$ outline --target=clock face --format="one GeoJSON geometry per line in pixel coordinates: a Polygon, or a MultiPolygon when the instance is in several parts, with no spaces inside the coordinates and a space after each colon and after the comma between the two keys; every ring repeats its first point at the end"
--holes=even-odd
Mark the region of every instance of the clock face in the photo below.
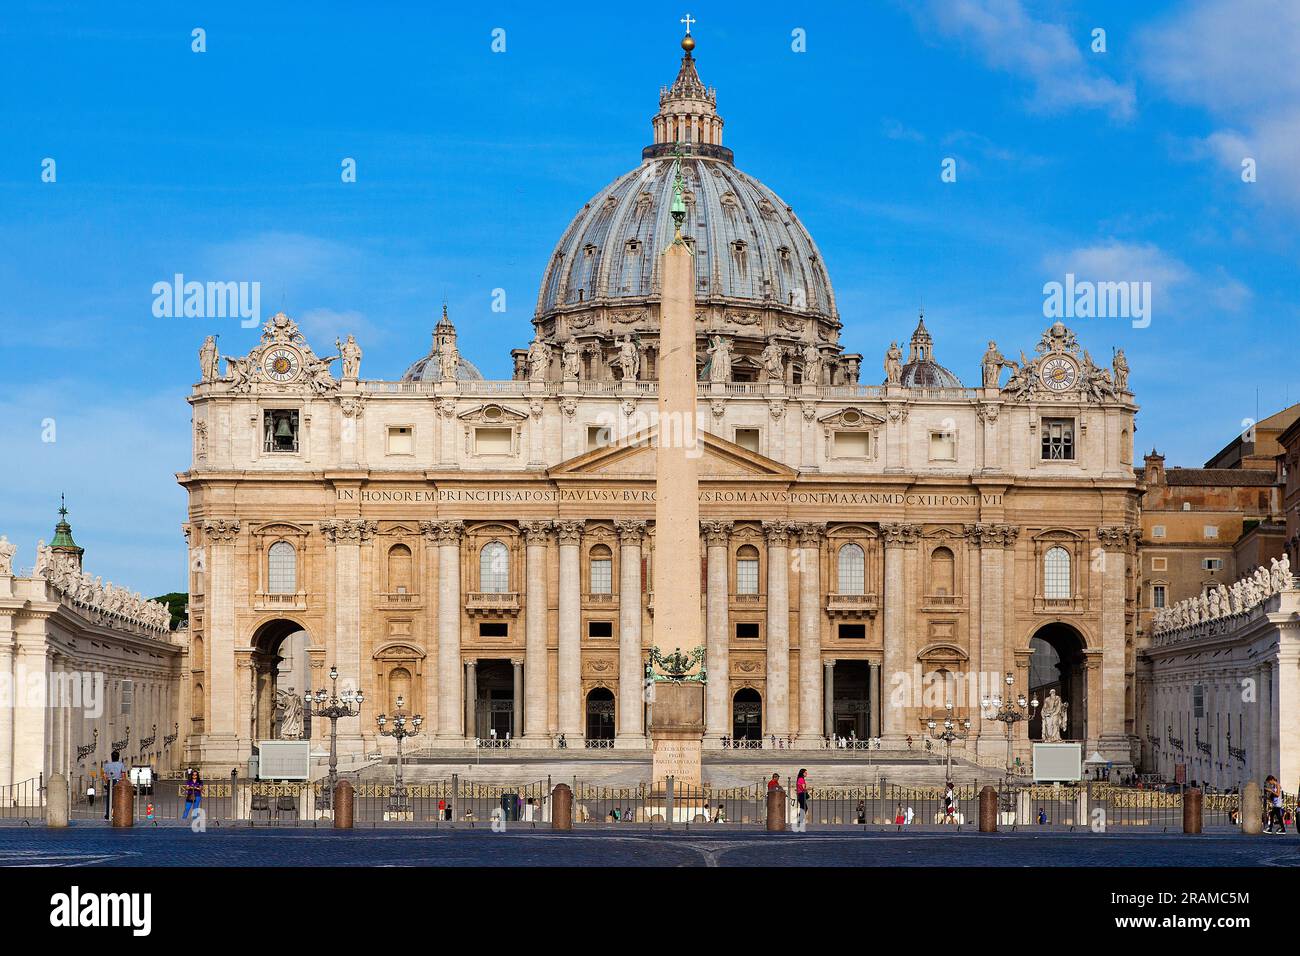
{"type": "Polygon", "coordinates": [[[263,356],[262,363],[263,372],[269,380],[281,384],[289,382],[296,378],[302,366],[301,358],[296,350],[282,346],[277,346],[269,351],[263,356]]]}
{"type": "Polygon", "coordinates": [[[1040,369],[1040,380],[1045,387],[1053,391],[1063,391],[1071,388],[1076,384],[1078,377],[1078,369],[1074,362],[1066,358],[1057,356],[1050,358],[1043,363],[1040,369]]]}

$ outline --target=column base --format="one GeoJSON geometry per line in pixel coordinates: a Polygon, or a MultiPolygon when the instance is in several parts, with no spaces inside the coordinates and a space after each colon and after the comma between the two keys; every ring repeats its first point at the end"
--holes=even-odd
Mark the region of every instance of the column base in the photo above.
{"type": "Polygon", "coordinates": [[[796,735],[794,742],[794,746],[800,749],[819,750],[826,749],[826,738],[816,735],[796,735]]]}
{"type": "Polygon", "coordinates": [[[649,740],[645,736],[628,734],[630,735],[616,735],[614,746],[614,750],[644,750],[649,748],[649,740]]]}

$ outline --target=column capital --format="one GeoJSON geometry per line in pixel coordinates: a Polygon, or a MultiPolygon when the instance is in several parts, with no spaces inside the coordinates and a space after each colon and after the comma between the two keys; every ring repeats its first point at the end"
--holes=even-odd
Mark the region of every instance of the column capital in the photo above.
{"type": "Polygon", "coordinates": [[[763,521],[762,526],[769,546],[780,547],[786,547],[794,527],[790,521],[763,521]]]}
{"type": "Polygon", "coordinates": [[[836,659],[830,658],[823,658],[822,663],[824,668],[827,667],[833,668],[837,662],[836,659]]]}
{"type": "Polygon", "coordinates": [[[553,522],[549,520],[520,520],[518,525],[523,534],[528,545],[543,544],[548,543],[550,534],[553,528],[553,522]]]}
{"type": "Polygon", "coordinates": [[[561,545],[576,545],[580,543],[581,536],[585,526],[585,520],[562,520],[555,523],[558,538],[561,545]]]}
{"type": "Polygon", "coordinates": [[[622,545],[640,545],[645,537],[647,522],[641,519],[616,519],[614,524],[622,545]]]}
{"type": "Polygon", "coordinates": [[[445,519],[433,521],[420,521],[420,530],[424,536],[439,545],[458,545],[464,533],[464,521],[459,519],[445,519]]]}
{"type": "Polygon", "coordinates": [[[1126,550],[1137,544],[1140,539],[1141,533],[1139,529],[1127,525],[1099,526],[1097,532],[1098,539],[1104,549],[1109,550],[1126,550]]]}
{"type": "Polygon", "coordinates": [[[963,533],[967,540],[975,547],[1002,548],[1010,548],[1015,546],[1020,530],[1019,526],[1004,524],[981,523],[964,525],[963,533]]]}
{"type": "Polygon", "coordinates": [[[701,532],[704,537],[708,546],[725,546],[734,527],[734,522],[718,520],[707,520],[701,522],[701,532]]]}
{"type": "Polygon", "coordinates": [[[805,548],[816,548],[820,546],[825,535],[827,526],[826,522],[811,522],[807,523],[798,523],[791,526],[793,531],[797,532],[800,545],[805,548]]]}
{"type": "Polygon", "coordinates": [[[369,540],[378,532],[378,525],[376,521],[354,518],[326,519],[319,522],[318,528],[330,543],[358,543],[369,540]]]}
{"type": "Polygon", "coordinates": [[[241,525],[239,519],[229,518],[214,518],[205,520],[203,524],[203,532],[206,538],[215,543],[228,543],[234,541],[240,531],[241,525]]]}
{"type": "Polygon", "coordinates": [[[886,547],[896,547],[914,544],[919,540],[921,533],[921,525],[912,523],[880,523],[881,536],[886,547]]]}

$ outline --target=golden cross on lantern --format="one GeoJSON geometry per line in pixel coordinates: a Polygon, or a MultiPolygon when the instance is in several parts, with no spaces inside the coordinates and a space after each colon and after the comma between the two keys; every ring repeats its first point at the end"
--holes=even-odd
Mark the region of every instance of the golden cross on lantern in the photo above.
{"type": "Polygon", "coordinates": [[[685,25],[686,29],[686,35],[690,35],[691,31],[691,25],[698,21],[692,18],[688,12],[683,19],[679,21],[685,25]]]}

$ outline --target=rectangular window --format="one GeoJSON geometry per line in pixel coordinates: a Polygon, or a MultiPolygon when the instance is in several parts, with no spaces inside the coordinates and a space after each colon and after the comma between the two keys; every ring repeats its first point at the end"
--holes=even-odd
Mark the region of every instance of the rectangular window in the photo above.
{"type": "Polygon", "coordinates": [[[263,422],[263,450],[267,453],[295,453],[299,451],[299,412],[295,409],[269,409],[264,411],[263,422]]]}
{"type": "Polygon", "coordinates": [[[388,441],[388,455],[414,455],[413,426],[390,426],[387,433],[388,441]]]}
{"type": "Polygon", "coordinates": [[[1154,585],[1152,589],[1152,606],[1156,609],[1162,609],[1166,607],[1167,595],[1167,589],[1165,585],[1154,585]]]}
{"type": "Polygon", "coordinates": [[[734,432],[734,443],[752,452],[759,453],[760,447],[760,436],[759,429],[755,428],[736,428],[734,432]]]}
{"type": "Polygon", "coordinates": [[[1162,538],[1166,537],[1166,527],[1163,525],[1154,525],[1152,528],[1152,538],[1162,538]]]}
{"type": "Polygon", "coordinates": [[[512,428],[494,427],[476,427],[475,432],[475,454],[480,455],[508,455],[512,454],[513,436],[512,428]]]}
{"type": "Polygon", "coordinates": [[[856,640],[865,639],[866,635],[866,628],[864,624],[840,624],[838,627],[838,637],[841,639],[856,640]]]}
{"type": "Polygon", "coordinates": [[[1162,571],[1167,570],[1167,565],[1168,559],[1164,557],[1155,557],[1153,556],[1151,560],[1151,570],[1156,571],[1162,571]]]}
{"type": "Polygon", "coordinates": [[[956,461],[956,435],[952,432],[935,431],[930,433],[930,440],[929,457],[931,461],[956,461]]]}
{"type": "Polygon", "coordinates": [[[591,425],[587,426],[587,450],[590,451],[607,446],[611,443],[610,430],[607,426],[591,425]]]}
{"type": "Polygon", "coordinates": [[[591,638],[611,638],[613,635],[613,623],[610,621],[588,621],[588,636],[591,638]]]}
{"type": "Polygon", "coordinates": [[[1042,460],[1075,460],[1075,450],[1074,419],[1043,418],[1041,423],[1042,443],[1042,460]]]}
{"type": "Polygon", "coordinates": [[[835,431],[832,437],[832,458],[853,458],[864,459],[869,457],[870,447],[870,433],[863,431],[835,431]]]}
{"type": "Polygon", "coordinates": [[[1213,571],[1221,570],[1223,566],[1223,560],[1220,558],[1204,558],[1202,561],[1202,570],[1213,571]]]}
{"type": "Polygon", "coordinates": [[[737,594],[759,594],[759,559],[739,559],[736,564],[737,568],[737,594]]]}
{"type": "Polygon", "coordinates": [[[758,639],[760,636],[760,625],[756,622],[737,622],[735,626],[735,635],[737,639],[758,639]]]}
{"type": "Polygon", "coordinates": [[[1204,686],[1200,684],[1194,684],[1192,688],[1193,716],[1196,718],[1205,718],[1204,693],[1204,686]]]}
{"type": "Polygon", "coordinates": [[[1219,528],[1215,525],[1205,525],[1203,529],[1203,535],[1205,539],[1217,539],[1219,536],[1219,528]]]}
{"type": "Polygon", "coordinates": [[[508,637],[508,622],[482,622],[479,626],[479,637],[503,638],[508,637]]]}
{"type": "Polygon", "coordinates": [[[123,679],[120,684],[121,704],[121,714],[128,716],[132,714],[134,698],[134,681],[129,679],[123,679]]]}
{"type": "Polygon", "coordinates": [[[612,594],[612,558],[590,560],[590,594],[612,594]]]}

